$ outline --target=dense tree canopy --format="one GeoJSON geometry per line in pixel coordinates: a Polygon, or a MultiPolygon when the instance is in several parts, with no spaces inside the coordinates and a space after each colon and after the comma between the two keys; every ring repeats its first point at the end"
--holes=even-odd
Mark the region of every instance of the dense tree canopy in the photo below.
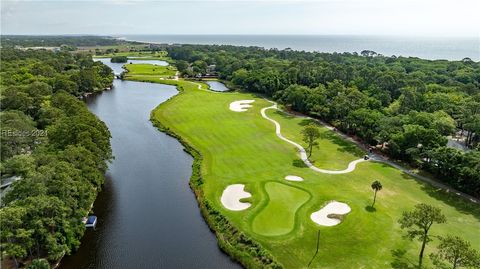
{"type": "Polygon", "coordinates": [[[136,42],[131,42],[113,38],[114,37],[102,36],[60,36],[38,35],[33,36],[17,35],[1,35],[2,46],[7,47],[12,47],[16,45],[27,47],[38,47],[42,46],[49,47],[70,46],[72,47],[83,46],[108,46],[121,44],[128,43],[138,43],[136,42]]]}
{"type": "Polygon", "coordinates": [[[480,159],[478,153],[480,138],[480,64],[467,59],[461,61],[431,60],[380,55],[372,51],[363,51],[360,56],[356,53],[325,53],[245,47],[218,45],[179,45],[166,47],[170,56],[181,64],[180,72],[190,77],[203,72],[202,67],[213,64],[220,77],[240,88],[272,97],[289,108],[329,122],[340,130],[360,138],[372,146],[377,146],[392,157],[432,171],[442,180],[467,193],[480,197],[480,159]],[[456,130],[464,135],[466,146],[472,150],[466,153],[456,149],[447,149],[447,136],[455,135],[456,130]]]}
{"type": "MultiPolygon", "coordinates": [[[[28,51],[1,49],[1,122],[2,126],[1,145],[1,166],[2,178],[14,176],[20,177],[3,196],[0,212],[0,231],[1,250],[16,261],[23,262],[28,257],[44,257],[51,261],[55,261],[78,247],[85,228],[81,221],[87,214],[103,182],[107,164],[112,158],[110,143],[110,134],[105,124],[89,111],[86,106],[78,97],[110,87],[113,77],[111,69],[100,63],[93,62],[90,56],[63,52],[54,53],[42,50],[28,51]]],[[[28,268],[47,268],[48,264],[43,260],[37,260],[28,268]]]]}

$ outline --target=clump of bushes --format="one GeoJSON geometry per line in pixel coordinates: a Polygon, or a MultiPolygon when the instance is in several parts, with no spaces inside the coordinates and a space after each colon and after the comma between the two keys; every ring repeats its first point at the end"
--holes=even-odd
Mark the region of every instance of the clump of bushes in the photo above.
{"type": "Polygon", "coordinates": [[[115,56],[111,58],[111,62],[114,63],[126,63],[128,60],[129,59],[125,56],[115,56]]]}

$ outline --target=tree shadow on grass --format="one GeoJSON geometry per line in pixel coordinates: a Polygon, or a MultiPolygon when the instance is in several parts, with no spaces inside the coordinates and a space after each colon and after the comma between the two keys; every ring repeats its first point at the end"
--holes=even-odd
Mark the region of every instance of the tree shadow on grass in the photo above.
{"type": "MultiPolygon", "coordinates": [[[[329,140],[330,142],[339,146],[339,151],[344,152],[350,153],[356,156],[360,157],[364,155],[364,152],[360,149],[353,143],[345,139],[339,135],[332,131],[327,129],[321,129],[321,134],[320,138],[325,140],[329,140]]],[[[305,126],[311,123],[316,123],[316,121],[312,119],[308,118],[304,118],[299,121],[298,125],[303,128],[305,126]]],[[[296,117],[296,116],[280,111],[275,111],[275,114],[285,119],[291,119],[296,117]]]]}
{"type": "Polygon", "coordinates": [[[415,269],[419,267],[414,263],[409,260],[405,257],[406,251],[406,250],[401,249],[391,250],[393,260],[391,263],[392,268],[397,269],[415,269]]]}
{"type": "Polygon", "coordinates": [[[291,119],[296,117],[292,115],[279,110],[275,110],[274,114],[275,114],[285,119],[291,119]]]}
{"type": "Polygon", "coordinates": [[[332,143],[338,146],[339,146],[338,151],[342,152],[346,152],[354,155],[360,157],[364,155],[364,152],[360,149],[359,149],[357,145],[349,141],[330,130],[326,130],[322,132],[320,138],[323,139],[328,140],[332,143]]]}
{"type": "Polygon", "coordinates": [[[292,165],[299,168],[305,168],[309,167],[302,161],[304,160],[299,159],[295,159],[294,161],[293,159],[292,165]]]}
{"type": "MultiPolygon", "coordinates": [[[[277,111],[273,112],[277,115],[283,118],[284,119],[292,119],[297,118],[297,116],[277,110],[277,111]]],[[[316,122],[312,119],[308,118],[303,118],[298,124],[298,125],[303,126],[305,126],[313,122],[316,122]]]]}
{"type": "Polygon", "coordinates": [[[312,123],[313,122],[315,122],[311,119],[303,119],[297,124],[301,126],[306,126],[312,123]]]}
{"type": "MultiPolygon", "coordinates": [[[[477,204],[466,199],[461,197],[453,192],[449,192],[443,189],[434,186],[427,182],[424,182],[419,179],[413,179],[416,180],[421,184],[421,189],[431,197],[437,200],[455,208],[458,211],[464,214],[473,216],[478,220],[480,220],[480,206],[477,204]]],[[[401,173],[402,177],[408,180],[412,180],[412,176],[405,173],[401,173]]]]}

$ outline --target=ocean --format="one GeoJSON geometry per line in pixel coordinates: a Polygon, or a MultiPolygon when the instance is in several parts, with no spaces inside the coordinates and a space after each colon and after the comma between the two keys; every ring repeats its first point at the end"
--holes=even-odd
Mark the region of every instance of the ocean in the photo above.
{"type": "Polygon", "coordinates": [[[376,36],[332,35],[123,35],[119,37],[129,40],[157,43],[200,44],[221,44],[247,46],[257,46],[267,48],[274,48],[281,49],[290,48],[294,50],[314,51],[323,52],[356,52],[360,53],[363,50],[371,50],[386,56],[396,55],[394,56],[416,57],[433,60],[443,59],[448,60],[459,60],[468,57],[475,61],[480,61],[480,37],[476,38],[452,38],[418,37],[376,36]]]}

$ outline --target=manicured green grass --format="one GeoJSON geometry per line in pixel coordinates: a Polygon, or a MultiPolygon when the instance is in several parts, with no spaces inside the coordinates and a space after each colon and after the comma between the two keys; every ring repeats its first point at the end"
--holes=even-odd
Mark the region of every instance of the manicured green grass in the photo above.
{"type": "Polygon", "coordinates": [[[256,215],[252,224],[253,231],[261,235],[268,236],[274,236],[287,234],[293,230],[295,225],[295,215],[297,211],[304,203],[308,201],[310,197],[309,193],[297,188],[276,182],[267,182],[264,186],[269,199],[266,202],[266,207],[256,215]],[[271,217],[275,215],[275,219],[271,217]]]}
{"type": "MultiPolygon", "coordinates": [[[[318,142],[318,146],[314,147],[310,159],[314,164],[315,166],[329,170],[342,170],[347,168],[348,163],[364,156],[366,152],[364,152],[354,144],[344,139],[325,127],[317,124],[321,134],[321,138],[318,142]]],[[[310,123],[315,122],[312,119],[293,116],[278,110],[267,110],[267,116],[279,122],[282,127],[282,134],[287,138],[295,141],[300,144],[305,148],[307,148],[307,144],[303,142],[301,132],[303,127],[310,123]]]]}
{"type": "MultiPolygon", "coordinates": [[[[265,247],[287,268],[305,268],[315,252],[317,231],[321,231],[320,250],[310,268],[391,268],[393,264],[406,263],[410,266],[416,262],[420,244],[403,238],[404,233],[397,222],[403,211],[411,210],[415,204],[422,202],[440,207],[448,220],[447,224],[434,225],[431,231],[433,235],[453,234],[469,240],[475,248],[480,249],[480,207],[415,180],[402,172],[382,163],[368,162],[360,163],[352,173],[336,175],[321,174],[297,164],[299,159],[296,149],[276,137],[273,124],[260,116],[260,109],[272,105],[266,101],[251,94],[234,92],[214,93],[197,89],[198,83],[191,82],[151,79],[143,77],[147,81],[176,84],[183,89],[182,93],[152,111],[152,117],[179,135],[203,155],[202,170],[204,196],[236,226],[265,247]],[[322,205],[331,200],[347,203],[352,209],[340,225],[329,227],[321,227],[310,220],[310,214],[320,209],[322,205]],[[219,199],[226,186],[242,182],[253,196],[248,200],[253,205],[245,211],[234,212],[224,209],[219,199]],[[254,98],[253,108],[241,113],[230,111],[229,104],[234,101],[254,98]],[[368,210],[373,194],[370,185],[375,179],[381,181],[384,187],[377,195],[376,211],[368,210]],[[287,175],[296,175],[305,178],[304,182],[287,182],[283,179],[287,175]]],[[[325,134],[320,141],[320,147],[314,157],[318,166],[327,169],[344,169],[347,164],[361,155],[361,150],[331,134],[325,134]]],[[[296,142],[301,142],[300,131],[304,124],[301,119],[293,118],[270,111],[269,115],[282,124],[282,133],[296,142]]],[[[426,256],[434,250],[435,240],[426,249],[426,256]]],[[[426,265],[431,264],[426,257],[426,265]]]]}
{"type": "Polygon", "coordinates": [[[176,72],[175,67],[170,66],[163,66],[147,64],[126,64],[125,67],[128,72],[125,74],[127,79],[130,77],[137,77],[146,78],[150,77],[163,78],[169,78],[175,76],[176,72]]]}

